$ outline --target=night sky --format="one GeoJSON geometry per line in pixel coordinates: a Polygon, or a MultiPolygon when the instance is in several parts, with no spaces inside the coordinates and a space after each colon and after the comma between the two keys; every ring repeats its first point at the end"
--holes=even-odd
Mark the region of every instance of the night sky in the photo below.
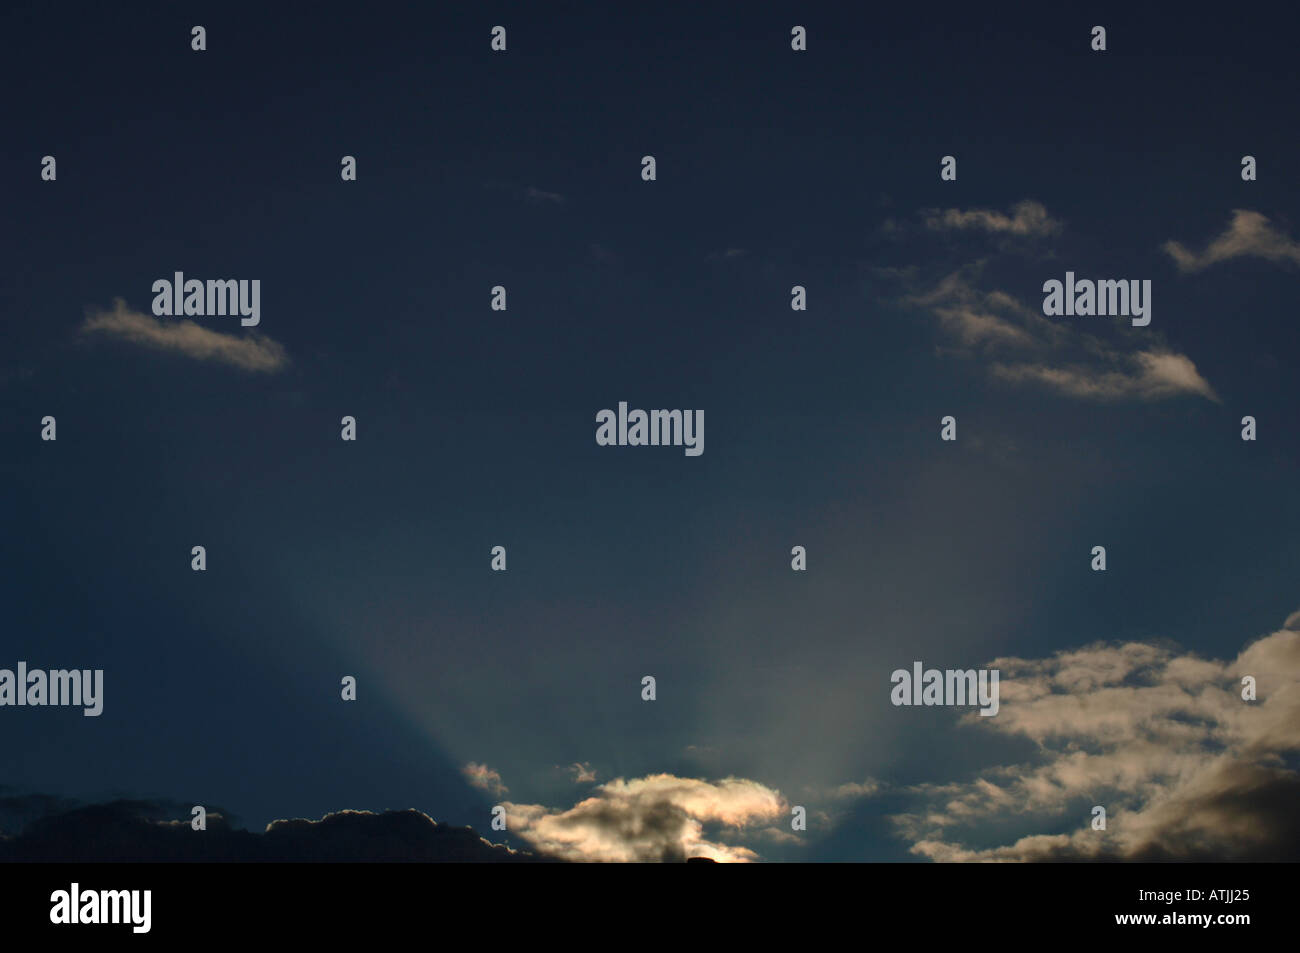
{"type": "Polygon", "coordinates": [[[37,793],[81,805],[128,797],[204,806],[258,832],[274,819],[411,808],[515,848],[581,859],[913,860],[1300,857],[1300,831],[1279,805],[1300,791],[1300,331],[1300,159],[1291,32],[1270,13],[1237,7],[1222,21],[1088,7],[1026,14],[911,5],[899,13],[846,4],[274,5],[221,4],[8,8],[0,243],[0,667],[104,669],[104,709],[0,707],[0,830],[17,833],[19,799],[37,793]],[[918,661],[941,669],[1000,668],[1001,712],[891,705],[889,673],[918,661]],[[627,406],[705,410],[704,449],[597,446],[596,413],[627,406]],[[1151,280],[1151,325],[1106,316],[1044,317],[1043,282],[1078,278],[1151,280]],[[260,279],[260,325],[229,316],[154,317],[154,280],[260,279]],[[489,829],[494,804],[506,804],[510,830],[489,829]],[[1093,24],[1107,27],[1107,51],[1089,49],[1093,24]],[[1242,675],[1258,677],[1258,700],[1240,698],[1242,675]],[[1093,805],[1107,807],[1107,831],[1089,829],[1093,805]],[[807,26],[807,51],[791,50],[793,25],[807,26]],[[791,807],[807,808],[807,831],[791,831],[791,807]],[[357,701],[340,699],[342,676],[357,678],[357,701]],[[807,288],[807,311],[791,310],[792,286],[807,288]],[[356,417],[357,441],[340,439],[342,416],[356,417]],[[957,180],[940,180],[942,156],[956,157],[957,180]],[[356,157],[357,181],[341,180],[341,157],[356,157]],[[507,547],[508,571],[490,569],[495,545],[507,547]],[[807,547],[807,571],[791,570],[793,546],[807,547]],[[957,418],[957,440],[940,440],[943,416],[957,418]],[[206,27],[207,50],[191,50],[192,26],[206,27]]]}

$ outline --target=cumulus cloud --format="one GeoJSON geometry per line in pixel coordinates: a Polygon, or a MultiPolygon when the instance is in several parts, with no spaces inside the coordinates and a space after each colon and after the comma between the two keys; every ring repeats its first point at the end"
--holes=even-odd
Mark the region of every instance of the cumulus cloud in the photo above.
{"type": "Polygon", "coordinates": [[[277,371],[289,364],[286,352],[281,344],[262,334],[235,335],[212,330],[187,319],[160,321],[155,317],[130,309],[121,298],[114,300],[113,310],[90,313],[80,328],[83,334],[102,333],[150,348],[180,354],[193,359],[231,365],[248,371],[269,373],[277,371]]]}
{"type": "Polygon", "coordinates": [[[594,782],[597,778],[596,772],[589,763],[585,762],[571,764],[569,769],[573,774],[575,783],[585,783],[594,782]]]}
{"type": "Polygon", "coordinates": [[[912,852],[938,861],[1155,860],[1300,860],[1300,773],[1293,769],[1300,749],[1300,631],[1285,627],[1244,647],[1232,660],[1205,659],[1167,644],[1096,644],[1043,659],[1000,658],[986,666],[1001,670],[1001,710],[996,718],[981,720],[987,729],[1033,741],[1039,754],[1035,763],[994,767],[969,781],[912,788],[920,806],[892,818],[901,834],[913,841],[912,852]],[[979,833],[1010,818],[1060,827],[1062,818],[1078,819],[1071,832],[1029,835],[1004,846],[971,848],[955,832],[979,833]],[[1091,806],[1099,804],[1107,809],[1107,831],[1091,830],[1091,806]],[[1257,701],[1242,700],[1242,677],[1257,679],[1257,701]]]}
{"type": "Polygon", "coordinates": [[[1133,336],[1109,342],[1075,324],[1056,323],[1003,290],[983,291],[976,285],[985,263],[981,260],[953,271],[925,290],[902,297],[903,304],[927,309],[936,319],[948,342],[947,351],[964,357],[988,359],[990,376],[1003,381],[1039,386],[1069,397],[1101,401],[1126,400],[1157,400],[1183,396],[1197,396],[1217,402],[1218,395],[1189,358],[1162,345],[1152,335],[1143,336],[1141,349],[1126,346],[1133,336]]]}
{"type": "Polygon", "coordinates": [[[500,773],[484,764],[470,762],[463,766],[461,771],[471,785],[494,795],[498,796],[508,793],[508,788],[504,785],[500,773]]]}
{"type": "Polygon", "coordinates": [[[778,792],[754,781],[730,777],[716,782],[659,774],[631,780],[616,779],[599,786],[593,795],[564,811],[535,804],[506,804],[509,829],[546,854],[563,859],[590,861],[682,861],[693,856],[719,861],[748,862],[759,858],[750,848],[726,843],[705,826],[756,835],[788,815],[788,806],[778,792]]]}
{"type": "Polygon", "coordinates": [[[488,842],[471,828],[439,824],[418,810],[372,812],[347,810],[328,814],[318,820],[290,819],[272,821],[262,834],[233,828],[222,811],[209,810],[206,831],[192,831],[188,808],[154,802],[123,800],[59,810],[32,821],[15,836],[0,836],[0,862],[87,863],[118,862],[525,862],[551,859],[488,842]]]}
{"type": "Polygon", "coordinates": [[[1209,242],[1201,253],[1191,251],[1177,241],[1169,240],[1162,246],[1182,272],[1196,272],[1217,263],[1241,257],[1256,257],[1275,262],[1288,262],[1300,265],[1300,244],[1271,225],[1269,219],[1258,212],[1239,209],[1232,211],[1232,217],[1226,230],[1209,242]]]}
{"type": "Polygon", "coordinates": [[[973,230],[1020,236],[1046,236],[1058,233],[1064,227],[1060,221],[1052,218],[1042,204],[1032,200],[1023,200],[1013,205],[1010,214],[988,209],[930,209],[922,213],[926,226],[933,230],[973,230]]]}

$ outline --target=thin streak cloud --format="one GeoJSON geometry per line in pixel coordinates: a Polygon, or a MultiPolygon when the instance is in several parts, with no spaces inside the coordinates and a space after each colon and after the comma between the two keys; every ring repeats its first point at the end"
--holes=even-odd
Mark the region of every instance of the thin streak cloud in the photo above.
{"type": "Polygon", "coordinates": [[[161,321],[152,316],[130,309],[123,299],[116,298],[112,310],[95,312],[88,315],[80,328],[81,334],[103,334],[151,349],[178,354],[195,360],[228,365],[252,372],[273,373],[282,370],[289,362],[285,349],[281,344],[264,335],[254,333],[244,336],[217,332],[186,319],[161,321]]]}

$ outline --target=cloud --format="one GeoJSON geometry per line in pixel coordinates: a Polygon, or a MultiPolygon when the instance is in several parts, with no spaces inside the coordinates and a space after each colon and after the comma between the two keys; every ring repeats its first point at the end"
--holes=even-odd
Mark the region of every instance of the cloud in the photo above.
{"type": "Polygon", "coordinates": [[[273,821],[265,830],[263,853],[270,859],[315,862],[335,860],[357,861],[462,862],[503,862],[544,859],[489,842],[471,828],[440,824],[421,812],[409,810],[376,813],[361,811],[343,811],[325,815],[318,821],[299,819],[273,821]]]}
{"type": "Polygon", "coordinates": [[[31,821],[41,817],[73,809],[79,805],[76,801],[51,795],[36,793],[23,794],[19,793],[7,793],[13,790],[7,786],[0,786],[0,832],[21,830],[31,821]]]}
{"type": "Polygon", "coordinates": [[[567,200],[563,194],[543,189],[533,186],[521,186],[514,183],[493,180],[483,183],[486,188],[532,204],[561,206],[565,204],[567,200]]]}
{"type": "Polygon", "coordinates": [[[574,781],[577,783],[585,783],[594,782],[597,777],[596,771],[586,762],[572,764],[569,769],[574,775],[574,781]]]}
{"type": "Polygon", "coordinates": [[[111,311],[100,311],[89,314],[80,329],[84,333],[105,333],[145,347],[177,353],[198,360],[228,364],[248,371],[269,373],[280,370],[288,364],[288,358],[282,345],[266,336],[254,333],[242,336],[217,332],[185,319],[162,322],[151,316],[129,309],[124,300],[117,298],[111,311]]]}
{"type": "Polygon", "coordinates": [[[564,196],[558,193],[543,190],[530,186],[523,191],[524,197],[531,202],[543,204],[547,203],[552,204],[560,205],[564,204],[566,200],[564,196]]]}
{"type": "Polygon", "coordinates": [[[1149,401],[1195,395],[1218,403],[1218,395],[1189,358],[1162,345],[1154,335],[1121,336],[1114,344],[1084,330],[1079,325],[1054,322],[1004,290],[983,291],[976,284],[986,262],[982,260],[961,267],[940,279],[929,289],[902,297],[902,304],[926,309],[935,317],[948,343],[944,350],[968,358],[986,358],[990,376],[1006,382],[1043,387],[1068,397],[1099,401],[1136,400],[1149,401]],[[1126,343],[1141,339],[1143,347],[1128,349],[1126,343]]]}
{"type": "MultiPolygon", "coordinates": [[[[682,861],[692,857],[741,862],[759,859],[753,850],[721,841],[713,828],[779,843],[793,843],[786,834],[789,809],[779,793],[756,782],[731,777],[714,782],[661,774],[638,779],[610,781],[569,810],[555,810],[538,805],[505,803],[509,828],[542,852],[517,851],[485,840],[471,828],[440,824],[419,810],[373,812],[344,810],[313,820],[297,818],[272,821],[261,834],[233,828],[225,810],[209,805],[206,832],[192,832],[187,804],[149,801],[120,801],[86,806],[43,795],[0,797],[0,807],[27,818],[17,836],[0,836],[0,862],[19,861],[77,863],[104,862],[231,861],[235,862],[428,861],[510,862],[519,861],[682,861]]],[[[482,765],[466,765],[467,775],[500,784],[498,773],[482,765]]]]}
{"type": "Polygon", "coordinates": [[[440,824],[415,809],[383,812],[345,811],[328,814],[319,820],[293,819],[273,821],[262,834],[232,828],[222,812],[212,808],[207,815],[207,830],[193,832],[185,809],[185,820],[159,816],[168,810],[153,801],[118,801],[61,811],[33,821],[15,837],[0,837],[0,862],[83,863],[120,862],[531,862],[551,859],[489,843],[470,828],[440,824]]]}
{"type": "Polygon", "coordinates": [[[827,792],[828,797],[835,800],[854,800],[873,796],[882,790],[883,786],[880,781],[869,778],[862,782],[851,782],[838,785],[827,792]]]}
{"type": "Polygon", "coordinates": [[[627,862],[632,861],[683,861],[691,857],[705,857],[716,861],[747,862],[759,859],[757,854],[748,848],[721,842],[716,834],[706,834],[705,824],[756,834],[755,827],[766,828],[786,815],[789,808],[778,792],[754,781],[730,777],[717,782],[659,774],[631,780],[616,779],[599,786],[594,794],[565,811],[534,804],[505,804],[509,828],[544,854],[570,860],[627,862]]]}
{"type": "Polygon", "coordinates": [[[990,312],[963,308],[936,307],[934,311],[944,328],[968,348],[987,343],[1002,343],[1011,345],[1032,346],[1036,343],[1026,330],[990,312]]]}
{"type": "Polygon", "coordinates": [[[1011,294],[997,290],[986,292],[975,286],[986,262],[980,260],[957,269],[941,278],[928,290],[904,296],[901,301],[906,305],[924,307],[938,318],[942,329],[964,354],[973,355],[978,352],[1006,349],[1030,352],[1056,350],[1070,341],[1070,329],[1059,323],[1051,322],[1039,312],[1026,306],[1011,294]]]}
{"type": "Polygon", "coordinates": [[[1096,644],[1043,659],[1001,658],[987,665],[1001,671],[1001,710],[996,718],[982,720],[987,729],[1033,741],[1038,753],[1037,763],[992,767],[968,782],[913,787],[919,808],[891,818],[918,855],[941,861],[1128,860],[1300,860],[1300,775],[1292,766],[1300,749],[1300,631],[1283,628],[1244,647],[1232,661],[1208,660],[1166,644],[1096,644]],[[970,848],[953,836],[954,828],[981,833],[1009,821],[1060,824],[1062,817],[1075,819],[1068,833],[1032,834],[1005,846],[970,848]],[[1257,701],[1243,701],[1241,679],[1248,674],[1257,678],[1257,701]],[[1107,830],[1091,830],[1091,806],[1107,808],[1107,830]]]}
{"type": "Polygon", "coordinates": [[[1033,382],[1072,397],[1105,401],[1130,399],[1153,400],[1184,395],[1197,395],[1218,403],[1219,398],[1206,380],[1200,375],[1192,361],[1183,355],[1161,351],[1144,351],[1129,355],[1114,353],[1109,357],[1117,367],[1109,370],[1084,365],[1065,367],[1034,363],[1018,364],[994,364],[990,370],[994,377],[1017,383],[1033,382]]]}
{"type": "Polygon", "coordinates": [[[462,767],[462,772],[469,782],[473,786],[497,796],[508,793],[508,789],[503,783],[499,772],[483,764],[471,762],[462,767]]]}
{"type": "Polygon", "coordinates": [[[954,208],[944,210],[930,209],[922,213],[925,225],[932,230],[974,230],[1021,236],[1046,236],[1056,234],[1062,230],[1064,224],[1050,216],[1042,204],[1032,200],[1022,200],[1014,205],[1010,215],[995,210],[985,209],[962,210],[954,208]]]}
{"type": "Polygon", "coordinates": [[[618,264],[620,260],[619,256],[607,247],[599,243],[591,243],[589,247],[590,254],[593,260],[603,263],[610,264],[618,264]]]}
{"type": "Polygon", "coordinates": [[[1241,257],[1256,257],[1271,261],[1300,264],[1300,244],[1270,225],[1268,218],[1258,212],[1236,209],[1226,230],[1211,241],[1201,253],[1192,252],[1176,240],[1167,241],[1162,247],[1174,260],[1181,272],[1196,272],[1217,263],[1241,257]]]}
{"type": "Polygon", "coordinates": [[[743,257],[749,253],[746,249],[732,247],[721,251],[712,252],[706,256],[706,260],[710,261],[727,260],[733,260],[743,257]]]}
{"type": "Polygon", "coordinates": [[[7,384],[11,382],[23,382],[32,379],[35,375],[35,369],[27,366],[13,366],[6,368],[0,368],[0,384],[7,384]]]}

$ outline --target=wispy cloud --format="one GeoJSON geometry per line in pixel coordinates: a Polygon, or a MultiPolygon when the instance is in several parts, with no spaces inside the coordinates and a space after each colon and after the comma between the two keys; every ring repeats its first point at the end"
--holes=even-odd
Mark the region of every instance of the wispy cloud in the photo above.
{"type": "Polygon", "coordinates": [[[1016,383],[1036,383],[1067,396],[1101,401],[1138,400],[1155,400],[1186,395],[1200,396],[1216,402],[1220,399],[1187,356],[1165,351],[1142,351],[1130,354],[1116,352],[1107,355],[1113,367],[1107,370],[1095,363],[1070,366],[1054,366],[1042,363],[994,364],[989,370],[994,377],[1016,383]]]}
{"type": "Polygon", "coordinates": [[[1036,763],[995,767],[966,782],[913,787],[919,809],[892,818],[916,854],[940,861],[1295,859],[1300,856],[1300,819],[1293,808],[1300,793],[1300,774],[1286,765],[1300,750],[1300,631],[1287,626],[1246,646],[1232,661],[1205,659],[1167,644],[1097,644],[1039,659],[1001,658],[987,666],[1001,670],[1001,711],[980,727],[1033,741],[1039,751],[1036,763]],[[954,838],[953,830],[979,831],[1015,818],[1059,827],[1060,817],[1077,818],[1070,833],[1032,834],[1005,846],[971,849],[954,838]],[[1249,674],[1257,679],[1257,701],[1243,701],[1241,679],[1249,674]],[[1107,829],[1100,832],[1091,828],[1093,804],[1107,808],[1107,829]]]}
{"type": "Polygon", "coordinates": [[[1167,241],[1162,247],[1174,260],[1178,268],[1184,272],[1195,272],[1220,262],[1242,257],[1254,257],[1276,262],[1300,263],[1300,244],[1271,225],[1269,219],[1258,212],[1239,209],[1233,211],[1231,220],[1226,230],[1211,241],[1201,253],[1193,252],[1177,241],[1167,241]]]}
{"type": "Polygon", "coordinates": [[[103,333],[148,348],[175,353],[197,360],[227,364],[247,371],[273,373],[287,366],[288,358],[283,345],[262,334],[235,335],[215,331],[186,319],[161,321],[152,316],[130,309],[121,298],[114,300],[113,310],[89,313],[80,329],[83,334],[103,333]]]}
{"type": "Polygon", "coordinates": [[[826,792],[828,797],[834,800],[857,800],[873,796],[883,789],[882,782],[869,778],[862,782],[851,782],[838,785],[826,792]]]}
{"type": "Polygon", "coordinates": [[[934,315],[947,341],[945,351],[965,357],[986,359],[991,377],[1011,383],[1040,386],[1065,396],[1095,401],[1156,400],[1195,395],[1216,402],[1220,398],[1189,358],[1163,345],[1153,334],[1120,336],[1112,343],[1081,329],[1079,325],[1052,321],[1008,292],[1000,290],[985,291],[977,287],[985,262],[979,261],[954,270],[927,289],[902,297],[903,304],[924,308],[934,315]]]}
{"type": "Polygon", "coordinates": [[[529,201],[537,203],[561,205],[565,203],[566,199],[562,194],[544,190],[531,186],[524,188],[523,196],[529,201]]]}
{"type": "Polygon", "coordinates": [[[605,264],[616,264],[620,262],[619,256],[605,245],[597,242],[594,242],[589,245],[590,254],[593,260],[605,264]]]}
{"type": "Polygon", "coordinates": [[[1021,236],[1048,236],[1062,231],[1063,223],[1051,217],[1042,204],[1032,200],[1023,200],[1013,205],[1010,214],[990,209],[929,209],[922,213],[926,226],[933,230],[972,230],[1021,236]]]}
{"type": "Polygon", "coordinates": [[[563,194],[533,186],[521,186],[515,183],[492,180],[484,183],[484,187],[507,195],[512,198],[533,204],[559,206],[566,204],[567,199],[563,194]]]}

